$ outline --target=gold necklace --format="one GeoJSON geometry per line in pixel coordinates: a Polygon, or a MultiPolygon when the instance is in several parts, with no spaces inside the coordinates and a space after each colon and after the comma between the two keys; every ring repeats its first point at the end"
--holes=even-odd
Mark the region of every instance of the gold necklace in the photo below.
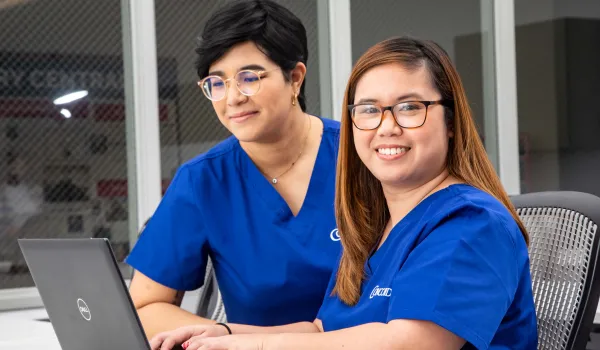
{"type": "MultiPolygon", "coordinates": [[[[304,139],[303,145],[300,152],[294,162],[292,162],[290,166],[283,172],[279,175],[274,177],[272,177],[271,181],[273,184],[277,184],[279,180],[277,179],[279,178],[287,173],[295,164],[298,161],[302,154],[305,148],[307,143],[308,137],[310,134],[310,132],[312,124],[310,118],[311,117],[308,117],[309,127],[306,135],[304,139]]],[[[261,171],[262,172],[264,176],[269,177],[268,175],[261,171]]],[[[250,153],[249,150],[248,153],[250,153]]]]}

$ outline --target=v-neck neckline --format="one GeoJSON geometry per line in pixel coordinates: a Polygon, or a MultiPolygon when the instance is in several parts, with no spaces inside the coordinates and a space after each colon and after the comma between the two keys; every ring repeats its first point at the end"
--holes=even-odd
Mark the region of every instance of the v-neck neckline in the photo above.
{"type": "Polygon", "coordinates": [[[370,274],[373,275],[379,266],[381,257],[385,255],[385,251],[387,251],[388,247],[394,245],[390,242],[398,237],[394,237],[407,226],[418,220],[424,220],[422,214],[442,196],[456,186],[464,185],[462,184],[452,184],[435,192],[430,195],[417,204],[408,214],[391,229],[386,239],[370,257],[367,261],[368,264],[372,264],[373,268],[370,274]]]}
{"type": "Polygon", "coordinates": [[[318,201],[319,196],[315,195],[323,192],[329,176],[333,176],[333,174],[318,174],[316,169],[323,169],[328,158],[324,153],[328,151],[325,146],[326,140],[327,127],[321,117],[317,117],[323,125],[323,130],[315,162],[312,170],[306,195],[298,213],[294,216],[288,204],[278,191],[274,187],[272,183],[263,175],[246,152],[240,146],[242,163],[247,175],[247,179],[254,190],[267,204],[280,219],[297,218],[306,215],[305,212],[310,212],[310,208],[318,208],[324,204],[318,201]]]}

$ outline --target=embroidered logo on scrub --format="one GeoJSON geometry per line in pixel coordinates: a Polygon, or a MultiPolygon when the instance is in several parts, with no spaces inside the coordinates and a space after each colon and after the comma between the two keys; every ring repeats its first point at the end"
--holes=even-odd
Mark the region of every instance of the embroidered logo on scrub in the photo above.
{"type": "Polygon", "coordinates": [[[341,238],[340,237],[338,229],[336,228],[330,232],[330,237],[332,241],[340,241],[341,238]]]}
{"type": "Polygon", "coordinates": [[[377,296],[387,297],[391,297],[392,292],[392,288],[380,288],[379,286],[375,286],[370,295],[370,299],[372,299],[377,296]]]}

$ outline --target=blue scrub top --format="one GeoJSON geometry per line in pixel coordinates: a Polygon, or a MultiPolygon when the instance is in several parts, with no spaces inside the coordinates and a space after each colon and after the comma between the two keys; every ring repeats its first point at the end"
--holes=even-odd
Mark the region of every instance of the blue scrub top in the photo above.
{"type": "Polygon", "coordinates": [[[261,173],[241,147],[238,140],[231,136],[206,153],[186,163],[180,167],[157,209],[127,260],[130,265],[156,282],[177,290],[193,290],[202,287],[208,255],[212,259],[229,322],[267,326],[314,320],[324,297],[328,282],[341,250],[334,214],[334,199],[336,164],[339,136],[339,122],[321,118],[324,125],[320,146],[304,202],[298,214],[294,216],[286,203],[273,186],[261,173]]]}
{"type": "Polygon", "coordinates": [[[537,349],[537,329],[529,266],[528,250],[521,232],[508,210],[492,196],[469,185],[459,184],[447,187],[426,198],[392,229],[388,237],[365,265],[367,278],[363,284],[358,304],[352,307],[345,305],[335,296],[330,296],[335,282],[334,273],[318,318],[322,320],[325,332],[373,322],[385,323],[397,319],[410,319],[431,321],[466,340],[465,349],[537,349]]]}

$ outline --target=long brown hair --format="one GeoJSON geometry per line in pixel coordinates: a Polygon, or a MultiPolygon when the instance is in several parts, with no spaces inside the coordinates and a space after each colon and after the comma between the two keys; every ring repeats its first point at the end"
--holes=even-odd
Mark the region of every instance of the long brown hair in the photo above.
{"type": "Polygon", "coordinates": [[[353,140],[353,127],[349,111],[346,107],[354,102],[356,85],[362,76],[369,70],[377,66],[392,63],[401,63],[405,69],[417,69],[424,66],[428,69],[436,88],[442,94],[442,99],[452,101],[453,108],[446,107],[445,112],[454,133],[449,145],[446,163],[450,174],[463,182],[489,193],[503,203],[510,212],[520,228],[527,244],[529,240],[526,229],[518,216],[489,159],[476,129],[461,80],[447,53],[437,43],[402,37],[397,37],[383,41],[370,48],[357,62],[352,71],[344,96],[340,141],[337,170],[335,204],[336,218],[343,248],[343,252],[333,292],[347,305],[354,305],[359,301],[361,286],[364,280],[364,266],[370,253],[374,249],[390,217],[389,212],[381,184],[370,172],[358,157],[353,140]]]}

